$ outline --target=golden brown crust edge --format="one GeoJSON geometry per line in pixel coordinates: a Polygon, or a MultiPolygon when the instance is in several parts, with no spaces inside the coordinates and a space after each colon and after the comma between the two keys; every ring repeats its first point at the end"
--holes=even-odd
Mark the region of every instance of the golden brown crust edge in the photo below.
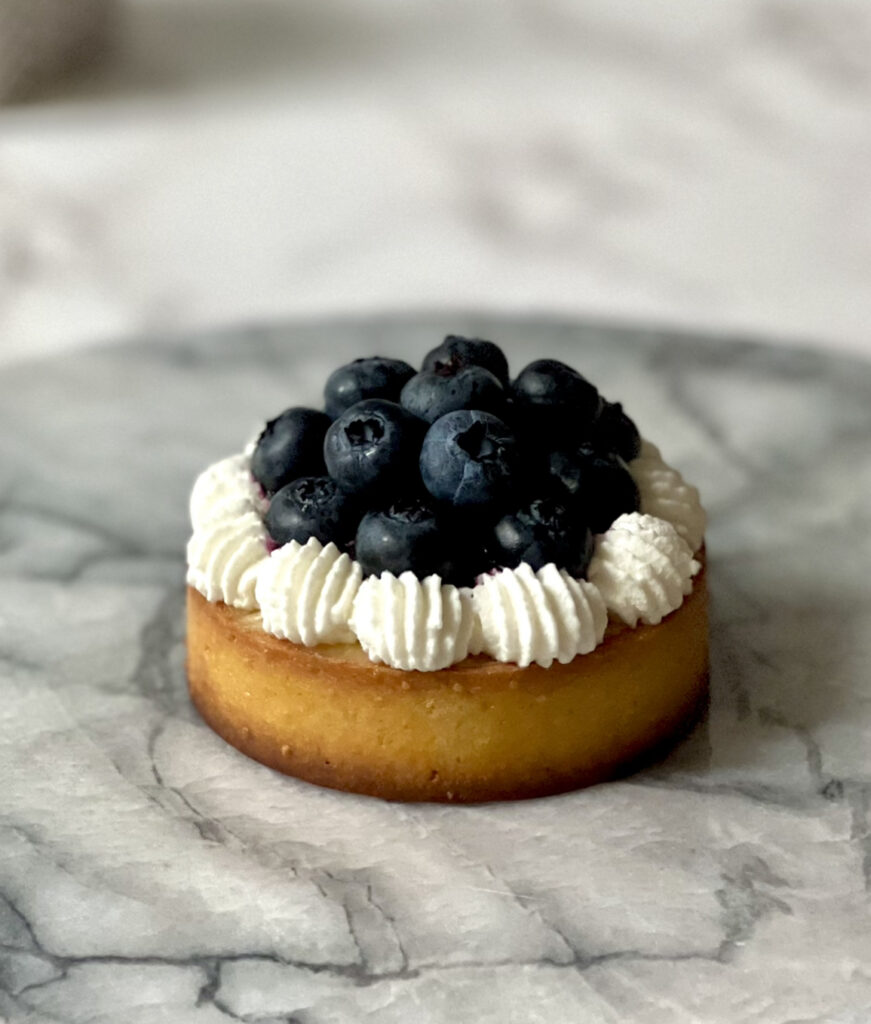
{"type": "Polygon", "coordinates": [[[206,722],[229,743],[252,758],[279,771],[322,786],[394,800],[471,802],[514,799],[559,793],[623,775],[664,754],[694,723],[706,704],[708,672],[706,579],[703,569],[683,605],[657,626],[610,627],[602,646],[566,665],[520,667],[479,657],[435,673],[406,672],[370,662],[357,645],[305,648],[263,632],[258,615],[209,602],[193,589],[188,589],[188,677],[192,700],[206,722]]]}

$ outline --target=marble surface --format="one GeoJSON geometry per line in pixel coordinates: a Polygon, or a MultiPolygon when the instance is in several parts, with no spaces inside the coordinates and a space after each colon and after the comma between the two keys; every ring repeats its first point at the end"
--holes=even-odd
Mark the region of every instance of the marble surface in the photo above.
{"type": "Polygon", "coordinates": [[[791,349],[583,326],[570,321],[432,317],[297,325],[165,343],[157,340],[7,368],[0,377],[0,1019],[11,1024],[224,1024],[229,1020],[280,1024],[472,1024],[697,1024],[864,1024],[871,1016],[870,838],[871,745],[869,556],[871,552],[871,368],[840,358],[791,349]],[[250,763],[202,725],[187,699],[183,669],[182,585],[188,487],[204,463],[239,448],[261,421],[293,401],[315,400],[327,370],[343,359],[376,351],[416,358],[449,327],[503,340],[516,368],[534,353],[574,360],[609,396],[622,398],[643,429],[702,490],[710,513],[713,671],[710,716],[668,760],[630,779],[553,799],[465,807],[392,804],[318,789],[250,763]]]}
{"type": "Polygon", "coordinates": [[[607,0],[292,0],[123,0],[124,28],[114,63],[17,107],[0,108],[0,363],[103,339],[291,316],[418,309],[538,310],[806,339],[871,355],[871,174],[871,7],[866,0],[672,0],[623,4],[607,0]]]}

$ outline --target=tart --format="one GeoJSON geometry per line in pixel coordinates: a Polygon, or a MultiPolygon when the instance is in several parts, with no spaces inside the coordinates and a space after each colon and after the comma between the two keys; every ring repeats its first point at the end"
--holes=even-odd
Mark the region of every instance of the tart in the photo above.
{"type": "Polygon", "coordinates": [[[450,336],[426,357],[421,372],[398,360],[364,359],[338,369],[326,384],[325,411],[292,408],[270,422],[248,451],[210,466],[196,482],[190,503],[194,532],[188,547],[188,676],[192,700],[207,724],[241,752],[279,771],[323,786],[390,799],[470,802],[540,796],[605,781],[658,756],[691,727],[706,702],[708,665],[704,516],[697,494],[638,432],[619,404],[606,402],[582,375],[554,360],[537,360],[511,381],[503,354],[493,343],[450,336]]]}

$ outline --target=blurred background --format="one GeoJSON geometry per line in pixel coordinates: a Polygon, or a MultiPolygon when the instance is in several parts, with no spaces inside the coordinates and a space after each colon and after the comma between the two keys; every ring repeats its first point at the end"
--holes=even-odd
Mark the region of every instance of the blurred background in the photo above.
{"type": "Polygon", "coordinates": [[[866,0],[657,0],[623,3],[608,0],[47,0],[0,0],[0,364],[100,341],[285,318],[418,309],[547,312],[809,343],[871,355],[871,7],[866,0]]]}

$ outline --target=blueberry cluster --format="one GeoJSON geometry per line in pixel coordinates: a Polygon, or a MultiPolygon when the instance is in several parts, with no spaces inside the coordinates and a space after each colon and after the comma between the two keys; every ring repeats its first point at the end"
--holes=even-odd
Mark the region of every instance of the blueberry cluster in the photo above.
{"type": "Polygon", "coordinates": [[[527,562],[536,570],[551,562],[582,578],[592,555],[593,534],[605,531],[620,514],[639,509],[639,492],[625,464],[639,454],[640,434],[619,403],[605,402],[594,385],[566,364],[549,358],[533,361],[511,382],[505,354],[490,341],[449,336],[426,356],[419,372],[403,361],[378,357],[356,360],[334,371],[325,385],[325,412],[295,406],[268,423],[258,441],[251,462],[252,473],[270,499],[264,522],[276,545],[316,537],[323,545],[331,541],[358,559],[365,575],[411,570],[420,578],[433,574],[458,585],[469,585],[482,573],[527,562]]]}

